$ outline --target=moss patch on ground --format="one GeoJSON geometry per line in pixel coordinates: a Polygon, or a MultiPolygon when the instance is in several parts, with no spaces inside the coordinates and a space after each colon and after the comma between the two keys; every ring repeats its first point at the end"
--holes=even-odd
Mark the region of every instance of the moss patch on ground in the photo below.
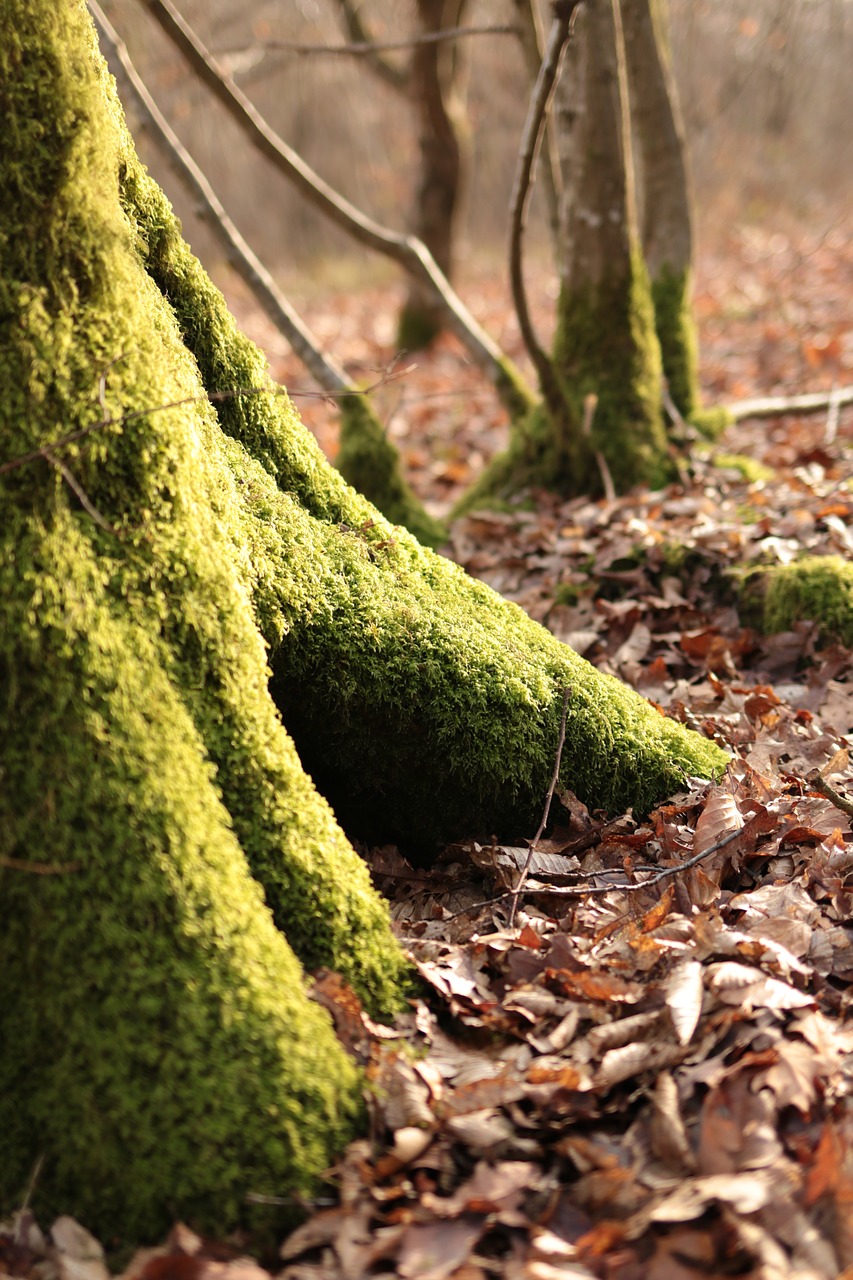
{"type": "Polygon", "coordinates": [[[838,556],[804,557],[789,565],[758,569],[748,573],[742,583],[740,595],[740,613],[746,623],[770,634],[791,629],[797,621],[811,621],[818,625],[823,640],[837,640],[847,646],[853,646],[853,564],[838,556]]]}

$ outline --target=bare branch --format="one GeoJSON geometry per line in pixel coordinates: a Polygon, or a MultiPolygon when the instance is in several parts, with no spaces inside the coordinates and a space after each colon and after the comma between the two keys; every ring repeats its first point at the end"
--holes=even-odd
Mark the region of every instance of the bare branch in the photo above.
{"type": "MultiPolygon", "coordinates": [[[[544,187],[554,252],[559,262],[562,251],[560,232],[560,210],[562,198],[562,182],[553,113],[549,112],[546,118],[543,163],[544,187]]],[[[518,34],[531,85],[535,83],[544,57],[545,46],[544,31],[537,0],[513,0],[519,21],[518,34]]]]}
{"type": "Polygon", "coordinates": [[[447,316],[448,326],[465,346],[475,363],[484,371],[511,412],[516,413],[533,400],[520,375],[494,341],[475,320],[437,266],[431,254],[417,237],[394,232],[365,215],[327,183],[291,148],[275,132],[233,80],[225,74],[169,0],[144,0],[149,10],[206,85],[239,124],[254,146],[321,211],[359,242],[393,260],[433,292],[447,316]]]}
{"type": "Polygon", "coordinates": [[[566,13],[553,19],[543,59],[532,93],[518,157],[511,202],[509,249],[509,268],[513,299],[523,340],[539,377],[544,396],[549,404],[559,403],[560,398],[556,385],[551,361],[538,343],[529,313],[523,277],[521,247],[536,164],[541,145],[547,111],[552,96],[565,46],[570,37],[573,18],[577,3],[565,5],[566,13]]]}
{"type": "MultiPolygon", "coordinates": [[[[252,49],[261,48],[266,51],[278,51],[309,55],[336,55],[369,57],[376,51],[394,51],[411,49],[421,45],[437,44],[474,36],[495,35],[520,35],[519,28],[512,25],[495,26],[456,26],[392,41],[379,41],[365,36],[347,44],[335,45],[274,40],[263,40],[241,48],[228,49],[228,54],[247,52],[252,49]]],[[[339,0],[342,10],[346,5],[346,0],[339,0]]]]}
{"type": "Polygon", "coordinates": [[[259,301],[270,320],[285,336],[296,353],[325,392],[336,394],[353,389],[343,370],[322,351],[317,340],[280,291],[273,278],[231,221],[205,176],[181,143],[161,113],[131,61],[125,46],[96,1],[92,0],[89,6],[103,40],[112,56],[118,76],[124,88],[131,94],[146,125],[151,129],[177,174],[189,187],[197,201],[199,213],[209,224],[225,248],[231,263],[259,301]]]}
{"type": "Polygon", "coordinates": [[[407,93],[409,86],[409,68],[401,67],[381,56],[376,43],[370,35],[361,18],[360,12],[351,0],[338,0],[338,7],[343,18],[348,35],[353,43],[350,47],[362,50],[373,72],[394,90],[401,93],[407,93]]]}
{"type": "Polygon", "coordinates": [[[807,414],[822,412],[835,405],[837,411],[840,407],[853,403],[853,386],[835,387],[832,391],[812,393],[788,397],[769,397],[743,400],[725,405],[727,412],[737,421],[753,418],[775,417],[790,413],[807,414]]]}

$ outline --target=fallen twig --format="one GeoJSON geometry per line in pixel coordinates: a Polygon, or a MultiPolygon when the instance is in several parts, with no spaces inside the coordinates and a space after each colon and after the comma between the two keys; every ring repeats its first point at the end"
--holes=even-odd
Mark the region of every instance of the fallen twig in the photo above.
{"type": "Polygon", "coordinates": [[[42,875],[52,875],[69,874],[77,872],[81,869],[82,863],[53,864],[45,863],[36,863],[25,860],[0,855],[0,868],[22,872],[27,874],[42,875]]]}
{"type": "Polygon", "coordinates": [[[842,812],[853,817],[853,802],[836,790],[822,775],[818,769],[813,769],[806,776],[805,780],[809,787],[818,792],[831,801],[834,806],[842,812]]]}
{"type": "Polygon", "coordinates": [[[731,403],[725,406],[728,413],[737,421],[753,418],[773,417],[791,413],[809,414],[827,410],[833,405],[840,407],[853,403],[853,386],[835,388],[828,392],[819,392],[787,397],[770,397],[750,399],[731,403]]]}

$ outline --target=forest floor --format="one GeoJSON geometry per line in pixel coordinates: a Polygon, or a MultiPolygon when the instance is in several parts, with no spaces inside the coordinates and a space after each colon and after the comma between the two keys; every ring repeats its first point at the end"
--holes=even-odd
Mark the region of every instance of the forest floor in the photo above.
{"type": "MultiPolygon", "coordinates": [[[[543,495],[517,515],[477,513],[455,525],[447,552],[593,661],[731,750],[735,761],[721,785],[691,784],[645,819],[591,813],[568,791],[557,793],[547,834],[537,845],[515,926],[510,929],[511,889],[529,849],[462,842],[428,872],[410,867],[393,847],[364,851],[424,982],[424,994],[392,1028],[373,1025],[333,974],[318,977],[316,992],[369,1077],[370,1136],[352,1145],[330,1177],[328,1196],[262,1265],[245,1257],[248,1241],[204,1242],[180,1224],[159,1249],[139,1251],[126,1274],[136,1280],[264,1280],[269,1266],[288,1280],[344,1280],[398,1276],[421,1280],[683,1280],[733,1275],[758,1280],[853,1278],[853,928],[853,786],[847,749],[853,744],[851,652],[806,619],[785,634],[763,637],[743,626],[734,606],[733,568],[853,549],[853,412],[742,424],[692,459],[679,485],[607,501],[562,501],[543,495]],[[746,478],[730,454],[764,464],[760,478],[746,478]]],[[[793,394],[853,382],[853,236],[837,224],[821,234],[735,229],[699,262],[696,295],[707,403],[765,394],[793,394]]],[[[507,425],[488,387],[452,339],[441,339],[427,356],[396,356],[392,343],[398,288],[307,299],[305,317],[336,357],[365,380],[384,380],[375,401],[420,496],[441,514],[502,443],[507,425]]],[[[45,1280],[106,1280],[106,1264],[84,1229],[65,1219],[47,1242],[26,1212],[0,1234],[0,1269],[45,1280]]],[[[231,301],[333,458],[336,416],[237,293],[231,301]]],[[[502,286],[485,273],[462,289],[472,310],[514,355],[519,345],[502,286]]],[[[543,335],[556,290],[546,273],[533,270],[530,289],[543,335]]]]}

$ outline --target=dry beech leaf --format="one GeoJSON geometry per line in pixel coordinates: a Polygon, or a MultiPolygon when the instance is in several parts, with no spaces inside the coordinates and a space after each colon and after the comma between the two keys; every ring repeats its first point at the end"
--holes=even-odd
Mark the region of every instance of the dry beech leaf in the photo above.
{"type": "Polygon", "coordinates": [[[688,960],[676,967],[670,976],[665,987],[665,999],[677,1040],[682,1045],[689,1044],[698,1023],[701,1012],[704,993],[702,965],[698,961],[688,960]]]}

